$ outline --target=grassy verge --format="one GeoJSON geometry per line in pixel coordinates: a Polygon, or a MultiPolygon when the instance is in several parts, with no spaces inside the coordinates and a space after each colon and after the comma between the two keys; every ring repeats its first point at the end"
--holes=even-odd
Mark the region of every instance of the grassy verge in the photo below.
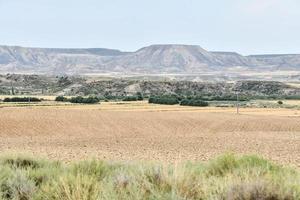
{"type": "Polygon", "coordinates": [[[219,157],[207,163],[189,163],[178,165],[138,164],[112,163],[100,161],[87,161],[69,164],[21,157],[3,157],[0,161],[0,200],[28,200],[32,199],[37,200],[92,200],[105,199],[109,200],[126,199],[179,199],[202,199],[255,200],[253,199],[270,200],[285,200],[300,199],[300,172],[295,169],[288,168],[277,165],[255,156],[248,156],[238,157],[228,154],[219,157]]]}

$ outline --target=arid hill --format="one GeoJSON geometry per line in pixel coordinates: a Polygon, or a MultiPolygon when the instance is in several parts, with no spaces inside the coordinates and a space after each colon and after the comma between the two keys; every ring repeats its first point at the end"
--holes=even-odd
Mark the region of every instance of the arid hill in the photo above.
{"type": "Polygon", "coordinates": [[[11,46],[0,46],[0,73],[25,73],[56,74],[95,74],[104,73],[141,74],[149,73],[153,74],[172,73],[181,74],[192,73],[237,71],[236,69],[243,71],[250,71],[295,70],[300,70],[300,55],[265,55],[243,56],[237,53],[231,52],[211,52],[204,49],[199,46],[191,45],[153,45],[139,49],[135,52],[122,52],[118,50],[104,49],[99,48],[91,49],[63,49],[51,48],[30,48],[11,46]]]}

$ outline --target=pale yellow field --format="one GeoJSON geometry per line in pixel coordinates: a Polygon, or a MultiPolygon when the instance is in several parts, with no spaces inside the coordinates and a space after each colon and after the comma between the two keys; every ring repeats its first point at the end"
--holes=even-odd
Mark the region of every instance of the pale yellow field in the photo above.
{"type": "Polygon", "coordinates": [[[292,164],[300,166],[300,111],[289,109],[241,108],[241,115],[235,115],[235,108],[200,108],[176,106],[150,105],[145,102],[123,103],[118,102],[112,103],[107,102],[95,105],[73,105],[10,107],[0,107],[0,153],[27,153],[67,161],[94,157],[109,160],[160,160],[166,162],[189,160],[206,160],[222,153],[229,152],[244,154],[254,153],[279,162],[292,164]]]}

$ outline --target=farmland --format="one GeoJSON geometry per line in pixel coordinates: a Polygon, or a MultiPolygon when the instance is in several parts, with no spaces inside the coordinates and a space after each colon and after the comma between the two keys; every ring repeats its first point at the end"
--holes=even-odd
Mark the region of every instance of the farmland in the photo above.
{"type": "MultiPolygon", "coordinates": [[[[231,152],[239,154],[257,154],[279,163],[300,166],[300,112],[296,109],[274,108],[241,108],[239,116],[235,112],[235,108],[231,107],[222,108],[218,107],[207,107],[203,108],[149,104],[145,101],[137,102],[103,102],[93,105],[85,105],[61,104],[49,101],[44,103],[22,105],[10,103],[1,103],[0,108],[1,115],[0,122],[0,150],[1,154],[19,153],[45,157],[52,159],[66,161],[81,160],[89,158],[95,158],[105,160],[148,160],[165,162],[204,161],[226,152],[231,152]]],[[[292,104],[298,104],[293,99],[292,104]]]]}

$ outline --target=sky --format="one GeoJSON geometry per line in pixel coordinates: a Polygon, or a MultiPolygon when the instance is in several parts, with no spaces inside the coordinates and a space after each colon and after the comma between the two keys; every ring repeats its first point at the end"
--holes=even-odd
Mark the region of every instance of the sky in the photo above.
{"type": "Polygon", "coordinates": [[[119,49],[125,51],[134,51],[142,47],[154,44],[187,44],[198,45],[210,51],[234,51],[244,55],[259,54],[300,53],[300,0],[294,0],[0,0],[0,45],[13,45],[31,47],[83,48],[106,48],[119,49]]]}

